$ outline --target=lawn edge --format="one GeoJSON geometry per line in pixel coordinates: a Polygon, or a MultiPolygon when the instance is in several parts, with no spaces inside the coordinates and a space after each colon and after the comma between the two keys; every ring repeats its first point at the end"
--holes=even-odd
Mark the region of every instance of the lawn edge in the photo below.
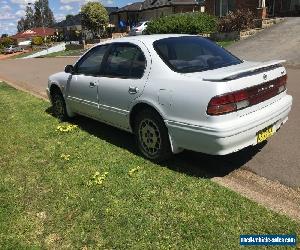
{"type": "Polygon", "coordinates": [[[234,171],[228,175],[224,177],[215,177],[211,179],[212,181],[253,201],[258,204],[279,214],[284,215],[288,217],[294,221],[298,223],[300,222],[300,188],[295,188],[289,187],[283,184],[278,181],[273,181],[266,178],[258,175],[245,169],[239,169],[234,171]]]}
{"type": "Polygon", "coordinates": [[[3,83],[8,85],[16,89],[17,90],[24,92],[30,95],[39,99],[41,99],[45,101],[50,102],[48,98],[44,95],[42,95],[42,94],[25,88],[18,85],[20,84],[16,83],[15,83],[8,80],[4,79],[0,76],[0,83],[3,83]]]}

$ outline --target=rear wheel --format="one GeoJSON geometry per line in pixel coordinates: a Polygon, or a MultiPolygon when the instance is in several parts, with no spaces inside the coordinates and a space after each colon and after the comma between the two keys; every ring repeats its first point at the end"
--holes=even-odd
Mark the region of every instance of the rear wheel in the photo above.
{"type": "Polygon", "coordinates": [[[56,92],[52,94],[52,105],[54,116],[61,120],[61,121],[65,121],[69,118],[67,113],[66,104],[64,99],[61,93],[57,92],[56,92]]]}
{"type": "Polygon", "coordinates": [[[150,109],[146,109],[138,114],[135,120],[135,128],[134,130],[138,147],[142,154],[147,158],[153,161],[157,162],[161,162],[170,158],[172,155],[168,132],[166,127],[161,117],[154,111],[150,109]]]}

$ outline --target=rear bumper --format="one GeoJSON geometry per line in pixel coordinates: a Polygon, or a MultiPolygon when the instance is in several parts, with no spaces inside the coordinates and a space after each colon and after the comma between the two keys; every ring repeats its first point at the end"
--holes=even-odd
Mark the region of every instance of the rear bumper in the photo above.
{"type": "Polygon", "coordinates": [[[286,94],[284,97],[268,106],[258,111],[249,114],[242,117],[238,117],[231,122],[231,126],[226,128],[220,128],[220,126],[205,128],[205,129],[198,126],[194,126],[190,124],[184,124],[171,121],[166,121],[172,142],[173,148],[181,148],[213,155],[226,155],[240,150],[251,145],[257,145],[257,132],[271,125],[277,130],[288,120],[288,115],[291,109],[292,103],[292,97],[286,94]]]}

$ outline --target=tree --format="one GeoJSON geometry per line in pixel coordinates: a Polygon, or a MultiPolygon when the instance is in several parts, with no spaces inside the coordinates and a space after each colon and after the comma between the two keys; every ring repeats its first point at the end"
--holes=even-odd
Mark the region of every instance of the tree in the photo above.
{"type": "Polygon", "coordinates": [[[16,45],[17,43],[16,39],[14,39],[10,37],[4,37],[6,38],[2,38],[1,41],[1,45],[3,45],[3,47],[7,47],[11,45],[16,45]]]}
{"type": "Polygon", "coordinates": [[[26,30],[27,28],[27,22],[23,16],[18,22],[17,24],[17,28],[18,32],[22,32],[26,30]]]}
{"type": "Polygon", "coordinates": [[[2,33],[1,38],[5,38],[8,37],[8,34],[3,34],[2,33]]]}
{"type": "Polygon", "coordinates": [[[45,26],[43,27],[50,27],[54,25],[55,21],[53,13],[49,6],[49,4],[48,0],[39,0],[34,3],[33,8],[32,6],[31,8],[32,4],[28,4],[25,11],[26,12],[25,17],[22,17],[18,22],[17,29],[18,27],[18,32],[22,32],[28,29],[45,26]]]}
{"type": "Polygon", "coordinates": [[[109,19],[107,11],[104,7],[103,5],[98,2],[88,2],[88,3],[83,6],[82,6],[81,10],[82,20],[82,24],[84,27],[92,32],[94,36],[100,34],[100,31],[104,29],[108,24],[109,19]]]}
{"type": "Polygon", "coordinates": [[[27,13],[25,14],[26,26],[27,26],[26,29],[30,29],[34,27],[35,26],[34,23],[34,12],[32,8],[30,7],[32,6],[27,6],[25,12],[27,13]]]}
{"type": "Polygon", "coordinates": [[[69,14],[67,15],[66,15],[65,19],[68,20],[66,19],[70,19],[74,17],[74,15],[69,14]]]}
{"type": "Polygon", "coordinates": [[[34,3],[34,26],[37,27],[43,27],[41,26],[49,27],[53,26],[55,22],[54,16],[52,10],[50,9],[48,0],[39,0],[34,3]]]}

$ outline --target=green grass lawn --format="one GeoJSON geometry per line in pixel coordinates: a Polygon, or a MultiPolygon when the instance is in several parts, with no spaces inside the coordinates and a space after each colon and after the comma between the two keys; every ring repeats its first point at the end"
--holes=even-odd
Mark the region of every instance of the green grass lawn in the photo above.
{"type": "Polygon", "coordinates": [[[79,56],[83,55],[86,51],[85,49],[78,49],[74,50],[68,50],[57,52],[52,53],[44,56],[42,57],[50,57],[67,56],[79,56]]]}
{"type": "MultiPolygon", "coordinates": [[[[73,120],[71,126],[67,123],[60,123],[51,115],[49,103],[0,83],[0,169],[1,173],[0,190],[0,249],[193,249],[239,249],[239,234],[300,234],[300,225],[286,217],[270,211],[239,195],[214,183],[198,170],[191,172],[188,166],[189,159],[185,156],[177,156],[165,165],[156,165],[135,154],[132,136],[126,133],[94,121],[80,117],[73,120]]],[[[199,166],[204,159],[200,155],[199,166]]]]}
{"type": "Polygon", "coordinates": [[[229,40],[225,41],[222,41],[216,42],[217,44],[225,48],[226,47],[230,46],[231,45],[236,41],[233,40],[229,40]]]}

